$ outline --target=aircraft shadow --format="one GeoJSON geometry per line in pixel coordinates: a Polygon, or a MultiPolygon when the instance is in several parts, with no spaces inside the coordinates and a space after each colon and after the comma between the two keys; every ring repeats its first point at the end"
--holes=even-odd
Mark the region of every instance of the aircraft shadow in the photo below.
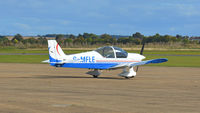
{"type": "Polygon", "coordinates": [[[22,78],[31,78],[46,79],[51,79],[66,78],[72,78],[76,79],[80,78],[85,79],[108,79],[123,80],[127,80],[125,78],[121,78],[111,77],[102,77],[94,78],[91,76],[92,77],[88,76],[60,76],[52,75],[54,76],[46,75],[34,75],[31,77],[19,77],[22,78]]]}

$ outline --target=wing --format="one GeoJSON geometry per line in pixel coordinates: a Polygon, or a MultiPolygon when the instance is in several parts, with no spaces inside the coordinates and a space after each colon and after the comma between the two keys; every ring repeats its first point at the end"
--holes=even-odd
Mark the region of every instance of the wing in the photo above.
{"type": "Polygon", "coordinates": [[[151,64],[160,63],[167,62],[169,60],[165,58],[161,58],[159,59],[155,59],[143,61],[135,63],[133,63],[129,64],[129,67],[133,66],[137,66],[142,65],[149,64],[153,63],[151,64]]]}
{"type": "Polygon", "coordinates": [[[165,58],[158,58],[160,59],[155,59],[138,62],[130,63],[125,63],[117,65],[111,68],[115,68],[128,67],[132,67],[142,65],[149,64],[153,63],[151,64],[160,63],[166,62],[169,60],[165,58]]]}

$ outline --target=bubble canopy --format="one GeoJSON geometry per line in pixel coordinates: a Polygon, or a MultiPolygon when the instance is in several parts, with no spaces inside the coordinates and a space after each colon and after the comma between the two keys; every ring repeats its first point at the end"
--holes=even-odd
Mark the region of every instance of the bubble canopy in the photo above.
{"type": "Polygon", "coordinates": [[[103,57],[108,58],[127,58],[128,54],[127,52],[122,49],[118,47],[110,46],[104,46],[106,47],[101,47],[95,50],[97,52],[103,56],[103,57]]]}

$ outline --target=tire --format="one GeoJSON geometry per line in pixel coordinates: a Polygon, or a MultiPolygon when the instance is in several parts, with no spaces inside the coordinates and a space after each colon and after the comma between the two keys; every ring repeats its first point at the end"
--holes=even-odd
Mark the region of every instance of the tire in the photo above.
{"type": "Polygon", "coordinates": [[[132,77],[124,77],[127,79],[134,78],[134,76],[130,76],[132,77]]]}
{"type": "Polygon", "coordinates": [[[125,77],[127,79],[131,79],[129,77],[125,77]]]}
{"type": "Polygon", "coordinates": [[[97,75],[93,75],[93,78],[98,78],[98,76],[97,75]]]}

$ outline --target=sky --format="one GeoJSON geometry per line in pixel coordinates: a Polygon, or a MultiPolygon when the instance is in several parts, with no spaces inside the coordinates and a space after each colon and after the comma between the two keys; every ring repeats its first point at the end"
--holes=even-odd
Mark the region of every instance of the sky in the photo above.
{"type": "Polygon", "coordinates": [[[153,35],[157,33],[164,35],[176,35],[176,34],[192,36],[200,36],[200,0],[0,0],[0,35],[14,35],[18,33],[26,36],[52,34],[60,34],[58,33],[67,34],[75,34],[73,35],[81,34],[85,32],[90,33],[94,33],[99,35],[105,33],[113,35],[131,35],[136,32],[139,32],[147,36],[153,35]]]}

